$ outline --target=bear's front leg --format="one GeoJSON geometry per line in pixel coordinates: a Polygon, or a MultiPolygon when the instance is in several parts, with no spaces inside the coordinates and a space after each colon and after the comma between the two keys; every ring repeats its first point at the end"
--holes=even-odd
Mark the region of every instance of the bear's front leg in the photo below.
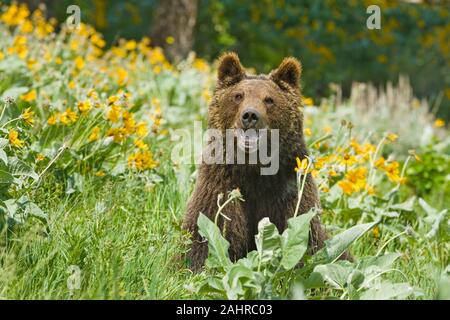
{"type": "MultiPolygon", "coordinates": [[[[192,246],[186,257],[191,261],[191,270],[198,271],[203,266],[208,253],[208,247],[207,240],[202,238],[199,233],[197,223],[200,212],[205,215],[212,221],[214,221],[218,210],[217,201],[219,194],[222,193],[223,197],[221,204],[226,200],[229,192],[233,189],[232,186],[224,181],[223,177],[215,179],[215,175],[201,168],[194,192],[188,204],[183,223],[183,228],[192,234],[192,246]]],[[[229,253],[231,260],[234,261],[246,255],[249,243],[247,219],[240,201],[236,199],[228,204],[223,208],[222,213],[231,220],[229,220],[221,216],[218,219],[218,226],[227,240],[230,244],[229,253]]]]}

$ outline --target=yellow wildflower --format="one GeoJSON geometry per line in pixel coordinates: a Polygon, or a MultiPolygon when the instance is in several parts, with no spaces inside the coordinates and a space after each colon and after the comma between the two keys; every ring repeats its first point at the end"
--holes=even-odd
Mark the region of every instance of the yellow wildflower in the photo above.
{"type": "Polygon", "coordinates": [[[110,128],[107,132],[107,136],[112,136],[114,142],[119,143],[123,141],[126,137],[126,130],[123,128],[110,128]]]}
{"type": "Polygon", "coordinates": [[[123,68],[118,68],[115,72],[115,73],[117,76],[117,84],[120,86],[122,86],[126,84],[128,76],[128,72],[123,68]]]}
{"type": "Polygon", "coordinates": [[[124,111],[122,115],[124,124],[124,127],[127,133],[127,134],[131,134],[135,132],[136,128],[136,123],[134,119],[134,117],[132,113],[128,111],[124,111]]]}
{"type": "Polygon", "coordinates": [[[72,108],[68,108],[65,112],[61,113],[59,120],[65,125],[69,125],[72,123],[76,122],[78,116],[75,112],[70,109],[72,108]]]}
{"type": "Polygon", "coordinates": [[[98,140],[100,131],[100,128],[97,126],[92,129],[91,133],[88,138],[88,141],[91,142],[98,140]]]}
{"type": "Polygon", "coordinates": [[[20,30],[23,33],[29,33],[33,31],[33,27],[32,23],[28,20],[25,20],[23,24],[21,25],[20,30]]]}
{"type": "Polygon", "coordinates": [[[85,100],[85,101],[78,102],[77,106],[79,111],[83,114],[86,114],[92,107],[92,106],[89,100],[85,100]]]}
{"type": "Polygon", "coordinates": [[[72,89],[76,88],[76,83],[72,80],[71,80],[68,85],[69,88],[72,89]]]}
{"type": "Polygon", "coordinates": [[[305,128],[304,130],[304,134],[309,137],[310,136],[312,136],[312,130],[309,128],[305,128]]]}
{"type": "Polygon", "coordinates": [[[148,150],[148,145],[144,142],[142,140],[136,139],[134,141],[134,145],[138,148],[142,150],[148,150]]]}
{"type": "Polygon", "coordinates": [[[372,233],[375,238],[379,238],[380,234],[378,226],[375,226],[372,231],[372,233]]]}
{"type": "Polygon", "coordinates": [[[330,134],[332,131],[332,127],[330,126],[325,126],[323,129],[323,130],[326,134],[330,134]]]}
{"type": "Polygon", "coordinates": [[[127,41],[125,45],[125,49],[127,49],[129,51],[135,50],[137,45],[136,41],[134,40],[131,40],[127,41]]]}
{"type": "Polygon", "coordinates": [[[399,163],[396,161],[394,161],[390,163],[386,165],[385,164],[384,170],[390,181],[395,182],[400,182],[400,176],[399,163]]]}
{"type": "Polygon", "coordinates": [[[443,120],[439,118],[435,120],[434,125],[437,128],[443,127],[445,124],[444,120],[443,120]]]}
{"type": "Polygon", "coordinates": [[[170,36],[169,35],[166,39],[166,43],[169,44],[173,44],[175,40],[174,37],[170,36]]]}
{"type": "Polygon", "coordinates": [[[57,123],[58,119],[58,115],[56,114],[54,115],[52,115],[48,118],[47,123],[50,125],[55,125],[57,123]]]}
{"type": "Polygon", "coordinates": [[[88,97],[92,99],[96,100],[98,99],[98,95],[96,91],[94,89],[90,89],[87,94],[87,98],[88,97]]]}
{"type": "Polygon", "coordinates": [[[209,67],[206,61],[202,59],[196,58],[193,63],[192,66],[198,70],[201,71],[208,71],[209,69],[209,67]]]}
{"type": "Polygon", "coordinates": [[[314,104],[314,102],[312,98],[308,98],[304,97],[303,100],[303,104],[306,106],[313,106],[314,104]]]}
{"type": "Polygon", "coordinates": [[[381,156],[380,158],[376,160],[374,164],[376,168],[383,169],[384,169],[385,165],[385,158],[381,156]]]}
{"type": "Polygon", "coordinates": [[[9,141],[12,146],[20,148],[24,146],[24,141],[19,139],[19,134],[16,130],[12,129],[9,132],[9,141]]]}
{"type": "Polygon", "coordinates": [[[354,192],[354,191],[352,183],[346,180],[342,180],[338,182],[338,186],[342,189],[345,194],[350,195],[354,192]]]}
{"type": "Polygon", "coordinates": [[[391,142],[395,142],[397,140],[398,136],[398,135],[393,133],[389,133],[387,136],[387,139],[391,142]]]}
{"type": "Polygon", "coordinates": [[[39,162],[44,160],[45,158],[45,156],[43,154],[39,153],[36,157],[36,162],[39,162]]]}
{"type": "Polygon", "coordinates": [[[340,160],[341,165],[350,166],[351,166],[357,162],[357,160],[355,156],[351,155],[348,153],[344,153],[344,154],[341,161],[340,160]]]}
{"type": "Polygon", "coordinates": [[[336,171],[332,169],[331,168],[328,172],[328,175],[331,177],[336,177],[338,175],[336,171]]]}
{"type": "Polygon", "coordinates": [[[308,158],[305,158],[302,160],[301,161],[299,157],[296,157],[296,162],[297,166],[294,168],[295,172],[302,174],[309,173],[312,171],[312,165],[309,166],[309,169],[308,166],[309,163],[308,158]],[[308,168],[308,170],[306,173],[306,169],[308,168]]]}
{"type": "Polygon", "coordinates": [[[98,170],[100,171],[95,172],[95,176],[100,177],[104,177],[105,176],[105,172],[102,170],[98,170]]]}
{"type": "Polygon", "coordinates": [[[145,170],[155,168],[157,165],[157,163],[153,158],[152,154],[148,151],[144,151],[140,152],[137,152],[133,154],[131,154],[128,158],[128,165],[130,168],[134,168],[138,170],[145,170]]]}
{"type": "Polygon", "coordinates": [[[31,102],[35,100],[36,100],[37,96],[36,90],[32,89],[34,90],[32,90],[25,94],[21,95],[21,99],[27,102],[31,102]]]}
{"type": "Polygon", "coordinates": [[[109,105],[113,104],[119,100],[119,97],[115,95],[111,96],[108,99],[108,105],[109,105]]]}
{"type": "Polygon", "coordinates": [[[365,188],[366,182],[367,167],[361,167],[351,170],[349,170],[346,174],[346,179],[353,184],[353,188],[354,188],[356,192],[361,190],[365,188]]]}
{"type": "Polygon", "coordinates": [[[107,114],[107,118],[110,122],[115,123],[119,121],[121,113],[121,109],[120,107],[116,105],[112,105],[108,113],[107,114]]]}
{"type": "Polygon", "coordinates": [[[144,137],[148,134],[148,130],[147,126],[145,122],[139,122],[136,127],[136,134],[140,137],[144,137]]]}
{"type": "Polygon", "coordinates": [[[372,195],[376,194],[375,188],[374,187],[370,185],[366,185],[365,190],[366,188],[367,193],[370,195],[372,195]]]}
{"type": "Polygon", "coordinates": [[[77,56],[74,61],[75,65],[75,67],[79,70],[83,69],[85,64],[84,60],[81,56],[77,56]]]}

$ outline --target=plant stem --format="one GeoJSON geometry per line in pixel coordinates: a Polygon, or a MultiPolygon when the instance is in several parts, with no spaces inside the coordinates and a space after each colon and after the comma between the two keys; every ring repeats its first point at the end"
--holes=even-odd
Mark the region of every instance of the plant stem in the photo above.
{"type": "Polygon", "coordinates": [[[408,232],[406,230],[402,232],[395,236],[390,239],[385,243],[383,245],[378,251],[376,255],[378,257],[386,246],[392,241],[404,234],[408,232]]]}
{"type": "Polygon", "coordinates": [[[296,206],[294,214],[294,216],[295,218],[298,214],[299,209],[303,193],[309,168],[310,168],[311,162],[308,158],[308,164],[305,170],[305,175],[304,173],[303,177],[300,190],[298,194],[298,197],[296,206]]]}

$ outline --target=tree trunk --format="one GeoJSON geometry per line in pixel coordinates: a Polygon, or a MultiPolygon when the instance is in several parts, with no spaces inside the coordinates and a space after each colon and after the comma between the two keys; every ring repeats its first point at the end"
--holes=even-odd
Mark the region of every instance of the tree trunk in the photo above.
{"type": "Polygon", "coordinates": [[[156,9],[153,19],[151,34],[152,45],[163,48],[167,58],[173,62],[178,62],[187,56],[193,45],[195,23],[196,23],[198,4],[198,0],[160,0],[156,9]]]}

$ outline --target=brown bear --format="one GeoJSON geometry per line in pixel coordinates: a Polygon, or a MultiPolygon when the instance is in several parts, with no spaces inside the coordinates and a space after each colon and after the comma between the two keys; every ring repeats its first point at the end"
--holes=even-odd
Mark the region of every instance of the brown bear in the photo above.
{"type": "MultiPolygon", "coordinates": [[[[231,260],[236,260],[245,256],[248,251],[256,249],[254,237],[257,233],[257,223],[266,216],[275,224],[281,233],[286,227],[287,221],[295,212],[298,192],[295,168],[296,156],[303,160],[308,153],[303,134],[303,117],[301,111],[301,94],[299,83],[301,72],[301,65],[299,61],[291,57],[284,59],[278,68],[274,70],[268,75],[247,75],[236,53],[225,53],[219,58],[218,81],[208,112],[208,127],[225,133],[225,129],[279,129],[279,169],[275,175],[261,175],[258,164],[201,164],[194,192],[188,204],[182,227],[193,235],[192,246],[188,254],[192,269],[197,270],[202,267],[207,256],[208,249],[207,242],[198,234],[197,221],[200,211],[213,221],[218,208],[217,201],[219,193],[226,195],[232,190],[238,188],[246,201],[232,202],[224,208],[224,214],[232,220],[226,222],[225,238],[230,242],[229,252],[231,260]]],[[[306,213],[314,206],[320,207],[318,192],[312,177],[308,174],[300,206],[299,213],[306,213]]],[[[311,223],[309,250],[313,253],[323,247],[326,235],[319,218],[316,214],[311,223]]],[[[219,218],[219,226],[222,230],[224,221],[219,218]]]]}

